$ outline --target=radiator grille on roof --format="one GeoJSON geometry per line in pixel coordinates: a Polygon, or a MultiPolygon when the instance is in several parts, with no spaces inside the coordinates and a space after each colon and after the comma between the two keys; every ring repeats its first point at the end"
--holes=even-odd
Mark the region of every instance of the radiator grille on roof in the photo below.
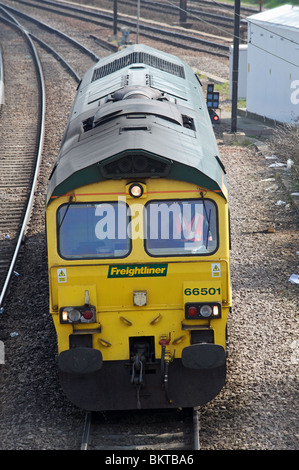
{"type": "Polygon", "coordinates": [[[133,52],[124,57],[117,59],[112,62],[95,69],[93,74],[92,81],[94,81],[101,78],[130,65],[138,63],[142,63],[153,67],[172,74],[177,76],[181,78],[185,78],[184,67],[170,62],[144,52],[133,52]]]}

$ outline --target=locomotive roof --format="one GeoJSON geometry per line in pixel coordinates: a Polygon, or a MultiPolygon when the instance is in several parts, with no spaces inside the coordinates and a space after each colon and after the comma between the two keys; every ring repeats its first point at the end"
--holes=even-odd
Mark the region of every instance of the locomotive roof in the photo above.
{"type": "Polygon", "coordinates": [[[194,183],[216,192],[226,198],[227,192],[225,175],[205,101],[198,81],[192,69],[178,58],[143,45],[133,45],[103,59],[86,72],[78,89],[56,164],[52,172],[48,189],[47,204],[53,199],[74,190],[79,187],[105,179],[119,177],[115,174],[110,175],[109,165],[118,159],[133,156],[146,156],[164,177],[194,183]]]}

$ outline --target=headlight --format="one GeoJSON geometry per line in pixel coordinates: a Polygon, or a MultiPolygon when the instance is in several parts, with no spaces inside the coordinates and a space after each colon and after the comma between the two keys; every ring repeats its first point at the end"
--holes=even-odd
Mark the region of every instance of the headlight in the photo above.
{"type": "Polygon", "coordinates": [[[185,319],[208,319],[221,318],[221,303],[186,303],[185,306],[185,319]]]}
{"type": "Polygon", "coordinates": [[[137,183],[134,183],[130,185],[129,190],[129,194],[134,198],[138,198],[142,196],[143,192],[143,186],[141,184],[137,183]]]}
{"type": "Polygon", "coordinates": [[[211,316],[212,312],[212,307],[209,305],[203,305],[202,307],[201,305],[199,312],[200,310],[200,315],[205,318],[209,318],[211,316]]]}
{"type": "Polygon", "coordinates": [[[60,323],[91,323],[96,322],[96,308],[93,306],[87,306],[85,305],[80,307],[62,307],[60,310],[60,323]]]}
{"type": "Polygon", "coordinates": [[[69,321],[74,322],[78,322],[80,320],[81,316],[81,312],[79,310],[75,309],[71,309],[68,313],[68,317],[69,321]]]}

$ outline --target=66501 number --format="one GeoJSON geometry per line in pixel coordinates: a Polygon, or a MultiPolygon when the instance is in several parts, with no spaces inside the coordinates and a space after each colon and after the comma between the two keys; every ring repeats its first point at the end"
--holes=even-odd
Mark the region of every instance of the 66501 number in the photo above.
{"type": "Polygon", "coordinates": [[[192,295],[216,295],[216,294],[220,295],[221,291],[221,289],[220,288],[216,288],[210,287],[212,288],[208,288],[202,287],[204,288],[196,288],[190,289],[192,288],[187,288],[184,290],[184,294],[187,296],[192,295]]]}

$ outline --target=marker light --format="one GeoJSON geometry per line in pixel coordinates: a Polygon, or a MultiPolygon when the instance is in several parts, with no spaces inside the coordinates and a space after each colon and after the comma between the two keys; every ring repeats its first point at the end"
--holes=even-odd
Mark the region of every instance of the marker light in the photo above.
{"type": "Polygon", "coordinates": [[[212,319],[221,318],[221,303],[201,303],[191,302],[185,304],[185,319],[212,319]]]}
{"type": "Polygon", "coordinates": [[[198,311],[196,307],[194,306],[190,306],[188,309],[187,314],[188,312],[188,316],[195,317],[197,315],[198,311]]]}
{"type": "Polygon", "coordinates": [[[85,310],[83,314],[84,319],[87,320],[91,320],[93,317],[93,312],[90,310],[85,310]]]}
{"type": "Polygon", "coordinates": [[[129,191],[129,193],[132,197],[137,198],[141,197],[143,193],[143,189],[142,185],[138,184],[139,183],[134,183],[130,186],[129,191]]]}
{"type": "Polygon", "coordinates": [[[96,307],[89,305],[88,306],[84,305],[79,307],[62,307],[60,310],[60,323],[91,323],[96,322],[96,307]]]}
{"type": "Polygon", "coordinates": [[[63,322],[67,322],[68,320],[68,311],[64,310],[63,310],[61,314],[61,318],[63,322]]]}
{"type": "Polygon", "coordinates": [[[219,307],[218,305],[214,305],[213,308],[213,316],[216,317],[219,315],[219,307]]]}

